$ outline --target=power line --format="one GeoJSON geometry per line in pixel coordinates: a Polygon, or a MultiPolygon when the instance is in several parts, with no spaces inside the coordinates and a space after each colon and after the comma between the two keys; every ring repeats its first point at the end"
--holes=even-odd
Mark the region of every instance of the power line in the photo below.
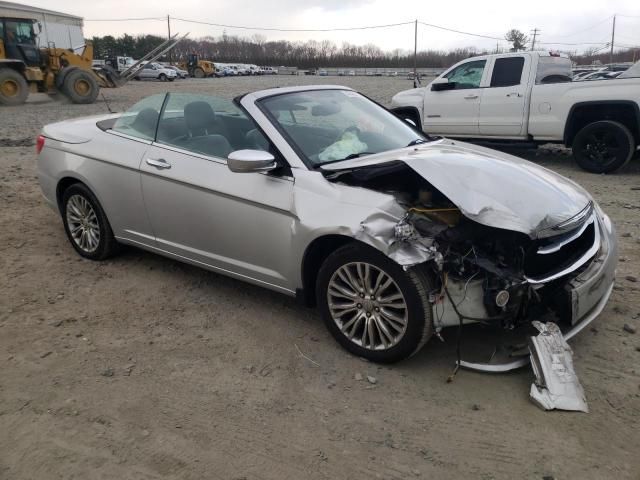
{"type": "Polygon", "coordinates": [[[613,14],[597,23],[585,28],[569,34],[564,35],[560,35],[557,37],[564,38],[569,37],[592,29],[608,21],[612,18],[613,14]]]}
{"type": "Polygon", "coordinates": [[[414,21],[390,24],[366,26],[337,28],[315,29],[292,29],[282,28],[262,27],[246,26],[232,25],[186,19],[175,17],[171,17],[170,19],[189,23],[199,24],[224,28],[249,30],[268,31],[291,32],[320,32],[343,31],[363,30],[393,27],[405,25],[414,24],[414,21]]]}
{"type": "Polygon", "coordinates": [[[547,45],[558,45],[571,46],[592,45],[601,45],[607,42],[587,42],[573,43],[557,42],[553,42],[549,41],[547,42],[538,42],[536,43],[547,45]]]}
{"type": "MultiPolygon", "coordinates": [[[[188,19],[176,17],[169,17],[173,20],[189,23],[233,29],[286,32],[322,32],[366,30],[373,29],[388,28],[415,24],[415,21],[402,22],[389,24],[348,27],[305,29],[294,29],[271,27],[259,27],[253,26],[225,24],[188,19]]],[[[505,37],[500,37],[464,31],[425,22],[419,21],[417,23],[424,26],[454,33],[493,40],[505,41],[505,37]]],[[[86,22],[115,22],[138,21],[167,21],[168,17],[141,17],[139,18],[121,18],[99,19],[85,19],[86,22]]],[[[549,41],[543,42],[535,40],[540,30],[536,29],[532,33],[534,34],[534,42],[541,45],[577,46],[590,45],[602,46],[606,42],[555,42],[549,41]]],[[[570,36],[590,29],[612,18],[612,15],[604,20],[585,29],[565,36],[570,36]]],[[[626,17],[632,17],[634,16],[620,15],[626,17]]]]}
{"type": "Polygon", "coordinates": [[[138,21],[159,20],[164,21],[167,17],[147,17],[145,18],[122,18],[100,19],[84,19],[85,22],[111,22],[132,21],[138,21]]]}
{"type": "Polygon", "coordinates": [[[496,37],[487,35],[479,34],[468,32],[457,30],[446,27],[441,26],[427,23],[419,21],[421,22],[417,22],[422,25],[446,31],[477,37],[503,41],[506,40],[502,37],[496,37]]]}

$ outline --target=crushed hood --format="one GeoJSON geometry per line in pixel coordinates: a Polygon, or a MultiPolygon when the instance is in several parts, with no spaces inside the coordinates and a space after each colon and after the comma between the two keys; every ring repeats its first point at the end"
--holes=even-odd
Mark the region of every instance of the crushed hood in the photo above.
{"type": "Polygon", "coordinates": [[[431,184],[457,206],[466,217],[485,225],[525,233],[533,239],[550,235],[549,229],[579,214],[591,201],[589,194],[575,183],[547,169],[514,156],[461,142],[443,139],[415,147],[387,152],[323,166],[326,171],[351,169],[396,161],[402,161],[431,184]]]}

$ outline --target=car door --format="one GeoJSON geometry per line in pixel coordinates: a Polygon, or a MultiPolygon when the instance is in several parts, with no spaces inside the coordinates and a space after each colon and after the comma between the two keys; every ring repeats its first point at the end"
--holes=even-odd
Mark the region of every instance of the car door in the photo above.
{"type": "Polygon", "coordinates": [[[454,67],[441,77],[449,79],[446,89],[437,89],[435,85],[426,86],[424,110],[423,127],[427,133],[438,134],[468,136],[474,136],[479,133],[478,122],[480,104],[482,93],[481,84],[487,63],[486,59],[479,59],[464,62],[454,67]]]}
{"type": "Polygon", "coordinates": [[[293,178],[283,169],[279,174],[261,173],[235,173],[228,170],[226,158],[231,151],[241,149],[272,148],[264,137],[261,142],[255,141],[256,136],[262,135],[245,113],[230,101],[214,97],[186,94],[168,94],[159,125],[156,141],[146,154],[141,166],[141,184],[146,207],[155,235],[157,248],[172,255],[258,283],[264,283],[285,289],[290,283],[289,254],[291,245],[293,178]]]}
{"type": "Polygon", "coordinates": [[[138,77],[145,79],[151,78],[155,78],[157,76],[157,72],[155,71],[155,67],[151,64],[146,64],[140,72],[138,77]]]}
{"type": "Polygon", "coordinates": [[[528,88],[531,59],[529,55],[510,55],[501,57],[495,57],[492,62],[490,78],[487,78],[487,87],[483,91],[480,103],[479,126],[479,131],[482,136],[518,137],[524,135],[524,120],[528,98],[528,88]]]}
{"type": "Polygon", "coordinates": [[[90,181],[93,188],[108,216],[114,234],[118,239],[132,242],[136,244],[153,245],[155,239],[144,204],[140,184],[140,163],[153,141],[161,108],[166,94],[158,94],[144,98],[114,120],[110,119],[98,122],[98,127],[102,130],[89,142],[78,145],[78,152],[91,160],[84,163],[79,171],[90,181]]]}

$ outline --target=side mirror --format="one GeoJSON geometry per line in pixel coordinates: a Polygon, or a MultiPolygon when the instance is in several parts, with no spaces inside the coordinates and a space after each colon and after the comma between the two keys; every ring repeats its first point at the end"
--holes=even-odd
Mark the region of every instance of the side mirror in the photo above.
{"type": "Polygon", "coordinates": [[[437,78],[431,82],[431,91],[438,91],[451,90],[456,88],[456,82],[451,82],[446,78],[437,78]]]}
{"type": "Polygon", "coordinates": [[[228,156],[227,166],[232,172],[241,173],[267,172],[276,169],[278,166],[273,155],[268,152],[260,150],[243,149],[232,152],[228,156]]]}

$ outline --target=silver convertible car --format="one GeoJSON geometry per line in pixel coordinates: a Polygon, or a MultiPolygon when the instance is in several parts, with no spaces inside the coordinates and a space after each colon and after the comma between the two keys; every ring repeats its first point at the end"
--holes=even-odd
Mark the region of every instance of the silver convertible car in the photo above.
{"type": "MultiPolygon", "coordinates": [[[[350,352],[373,361],[390,363],[411,356],[443,328],[477,322],[507,330],[531,329],[532,320],[552,319],[569,339],[602,312],[612,290],[617,259],[614,226],[588,193],[576,184],[544,168],[512,156],[468,144],[424,135],[373,101],[349,88],[334,86],[265,89],[229,100],[211,96],[176,93],[149,96],[122,113],[47,124],[38,140],[38,176],[46,201],[60,214],[71,245],[83,257],[99,261],[115,253],[120,244],[128,244],[291,295],[318,307],[331,334],[350,352]]],[[[504,370],[522,365],[520,357],[489,368],[504,370]]]]}

